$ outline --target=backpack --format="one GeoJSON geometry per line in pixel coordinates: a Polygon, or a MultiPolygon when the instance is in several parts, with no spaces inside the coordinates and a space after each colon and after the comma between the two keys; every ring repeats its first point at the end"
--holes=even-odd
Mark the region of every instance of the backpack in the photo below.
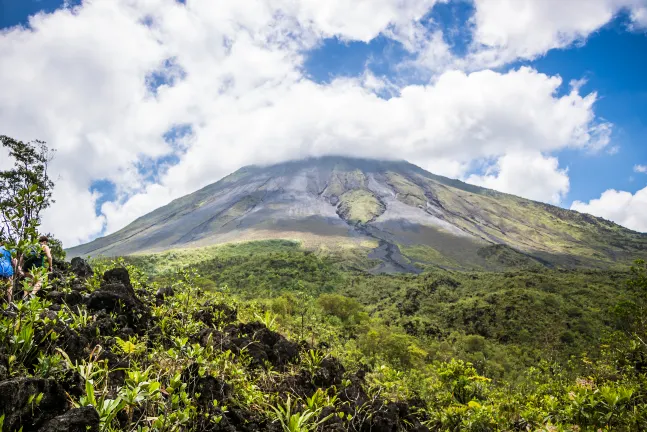
{"type": "Polygon", "coordinates": [[[32,246],[28,253],[25,254],[23,264],[23,270],[27,272],[34,268],[42,267],[44,260],[44,254],[40,246],[32,246]]]}
{"type": "Polygon", "coordinates": [[[2,246],[0,246],[0,278],[8,278],[12,277],[14,273],[13,268],[11,254],[9,251],[2,246]]]}

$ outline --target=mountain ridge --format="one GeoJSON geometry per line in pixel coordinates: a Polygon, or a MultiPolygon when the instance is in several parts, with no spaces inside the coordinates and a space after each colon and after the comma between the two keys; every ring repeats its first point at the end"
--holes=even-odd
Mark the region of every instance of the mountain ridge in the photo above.
{"type": "Polygon", "coordinates": [[[300,240],[309,248],[325,248],[354,247],[367,248],[368,257],[383,262],[371,270],[378,272],[418,272],[427,264],[448,268],[498,269],[508,267],[511,262],[523,262],[528,265],[578,267],[608,267],[647,255],[647,235],[635,232],[600,218],[469,184],[430,173],[406,161],[392,161],[326,156],[263,166],[255,165],[246,166],[213,183],[142,216],[121,230],[92,242],[69,249],[70,256],[121,255],[145,252],[157,252],[176,248],[205,246],[236,241],[276,239],[282,238],[300,240]]]}

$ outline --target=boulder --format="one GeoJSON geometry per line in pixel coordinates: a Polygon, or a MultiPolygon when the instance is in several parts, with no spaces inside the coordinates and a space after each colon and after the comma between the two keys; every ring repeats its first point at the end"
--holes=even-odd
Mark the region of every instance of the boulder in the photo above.
{"type": "Polygon", "coordinates": [[[132,293],[133,297],[135,295],[130,279],[128,271],[124,268],[119,267],[106,271],[103,276],[102,286],[105,284],[122,284],[128,288],[132,293]]]}
{"type": "Polygon", "coordinates": [[[162,305],[164,301],[167,297],[171,297],[175,295],[175,293],[172,287],[164,287],[166,288],[161,288],[157,290],[156,295],[156,305],[158,306],[162,305]]]}
{"type": "Polygon", "coordinates": [[[313,377],[313,383],[319,387],[325,388],[333,386],[340,386],[344,377],[345,370],[340,361],[333,357],[326,357],[321,362],[313,377]]]}
{"type": "Polygon", "coordinates": [[[217,327],[235,322],[237,318],[237,310],[225,304],[217,303],[215,304],[211,303],[207,303],[198,311],[194,313],[194,319],[202,322],[209,327],[217,327]]]}
{"type": "Polygon", "coordinates": [[[95,408],[91,406],[86,406],[86,407],[71,409],[64,414],[54,418],[45,423],[39,430],[39,432],[98,432],[100,420],[99,416],[95,408]]]}
{"type": "Polygon", "coordinates": [[[73,291],[65,295],[64,300],[65,298],[65,302],[69,307],[75,306],[83,302],[83,296],[77,291],[73,291]]]}
{"type": "Polygon", "coordinates": [[[65,295],[64,293],[57,291],[52,291],[46,294],[46,296],[48,300],[55,304],[60,304],[63,302],[65,295]]]}
{"type": "Polygon", "coordinates": [[[8,378],[9,376],[9,367],[7,359],[1,352],[0,354],[0,381],[2,381],[8,378]]]}
{"type": "Polygon", "coordinates": [[[106,310],[107,312],[124,311],[131,309],[138,309],[141,305],[138,299],[125,288],[124,285],[118,284],[110,284],[90,294],[87,305],[89,309],[96,310],[106,310]]]}
{"type": "Polygon", "coordinates": [[[107,312],[114,312],[124,317],[128,326],[132,328],[143,329],[150,316],[149,310],[137,296],[131,284],[127,270],[122,268],[117,268],[105,272],[103,278],[100,289],[90,294],[87,300],[87,305],[88,309],[95,311],[105,310],[107,312]]]}
{"type": "Polygon", "coordinates": [[[188,384],[187,391],[190,395],[194,396],[197,394],[201,395],[197,399],[199,405],[203,407],[210,405],[214,399],[220,402],[225,402],[232,396],[232,386],[224,381],[212,376],[208,375],[200,378],[199,371],[199,367],[195,362],[182,371],[182,380],[188,384]]]}
{"type": "Polygon", "coordinates": [[[5,415],[4,430],[11,431],[22,429],[23,432],[37,432],[42,425],[54,418],[65,413],[68,408],[68,401],[63,387],[55,380],[31,378],[17,378],[0,382],[0,415],[5,415]],[[42,393],[40,401],[36,403],[35,399],[39,397],[42,393]]]}
{"type": "Polygon", "coordinates": [[[82,279],[86,279],[92,277],[94,274],[94,272],[90,265],[82,258],[76,257],[71,260],[71,271],[78,277],[82,279]]]}
{"type": "Polygon", "coordinates": [[[87,288],[85,283],[81,281],[77,280],[72,282],[71,289],[76,292],[82,293],[87,291],[87,288]]]}
{"type": "Polygon", "coordinates": [[[251,365],[255,367],[264,366],[267,361],[276,367],[284,366],[298,357],[299,345],[286,339],[281,335],[266,328],[263,324],[256,322],[227,326],[223,332],[210,328],[204,329],[193,338],[204,346],[211,345],[224,351],[229,350],[237,354],[244,350],[251,360],[251,365]]]}

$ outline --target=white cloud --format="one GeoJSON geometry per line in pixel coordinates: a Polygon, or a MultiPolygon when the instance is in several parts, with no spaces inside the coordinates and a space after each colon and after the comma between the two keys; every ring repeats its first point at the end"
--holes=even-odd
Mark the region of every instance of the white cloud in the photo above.
{"type": "Polygon", "coordinates": [[[554,48],[562,48],[584,40],[607,23],[622,10],[629,10],[631,18],[636,26],[642,26],[646,24],[645,14],[647,0],[474,0],[476,12],[473,19],[475,27],[474,39],[476,51],[471,61],[485,65],[503,64],[517,58],[532,59],[554,48]]]}
{"type": "Polygon", "coordinates": [[[66,179],[57,180],[53,198],[55,201],[47,212],[42,225],[43,232],[51,232],[64,239],[66,244],[72,244],[81,242],[101,232],[106,219],[104,215],[96,216],[95,207],[98,195],[89,191],[81,185],[73,183],[66,179]]]}
{"type": "Polygon", "coordinates": [[[495,164],[489,167],[484,175],[471,175],[465,180],[470,183],[508,193],[558,205],[569,191],[570,182],[566,169],[560,169],[558,160],[554,157],[547,157],[537,152],[531,153],[509,153],[500,157],[495,164]]]}
{"type": "Polygon", "coordinates": [[[647,175],[647,165],[635,165],[634,168],[634,172],[639,173],[646,173],[647,175]]]}
{"type": "Polygon", "coordinates": [[[631,14],[632,22],[634,23],[635,29],[639,31],[647,28],[647,6],[638,7],[633,9],[631,14]]]}
{"type": "MultiPolygon", "coordinates": [[[[550,180],[546,189],[513,190],[524,196],[556,203],[568,187],[568,179],[550,153],[565,148],[596,150],[609,144],[610,125],[595,118],[596,93],[584,94],[575,86],[565,95],[557,94],[563,80],[526,68],[503,73],[486,70],[469,73],[453,70],[438,73],[430,84],[395,86],[370,74],[321,85],[306,79],[302,71],[303,52],[334,34],[344,39],[370,40],[382,32],[410,44],[413,50],[428,47],[425,41],[441,44],[440,34],[424,35],[417,22],[435,1],[416,0],[336,1],[251,0],[247,2],[194,0],[184,6],[172,0],[96,0],[76,9],[32,18],[32,30],[14,29],[0,35],[0,58],[12,68],[0,68],[0,131],[20,139],[43,139],[59,150],[52,170],[62,178],[55,192],[57,203],[47,214],[44,226],[61,237],[68,246],[95,237],[104,225],[110,233],[141,215],[212,182],[245,164],[276,162],[297,157],[335,153],[366,157],[403,158],[439,174],[464,178],[470,166],[484,160],[497,160],[499,171],[480,178],[503,189],[515,187],[514,158],[530,158],[538,178],[550,180]],[[118,198],[102,205],[102,215],[93,214],[97,197],[88,191],[92,181],[102,179],[115,182],[118,198]],[[173,154],[180,160],[152,181],[138,168],[139,164],[173,154]],[[162,85],[154,95],[146,87],[153,71],[163,75],[169,62],[176,77],[174,85],[162,85]],[[191,133],[176,144],[165,143],[162,135],[177,125],[190,125],[191,133]],[[380,99],[375,93],[386,91],[395,95],[389,100],[380,99]]],[[[426,54],[440,65],[448,59],[441,48],[426,54]]]]}
{"type": "Polygon", "coordinates": [[[571,209],[601,217],[607,219],[634,230],[642,232],[647,232],[647,187],[638,191],[634,194],[625,191],[607,190],[598,199],[594,199],[587,203],[576,201],[571,205],[571,209]]]}
{"type": "Polygon", "coordinates": [[[475,13],[470,21],[473,39],[467,54],[462,57],[453,55],[451,48],[442,37],[427,36],[414,38],[418,42],[417,59],[413,64],[435,74],[450,68],[459,68],[465,70],[477,70],[499,67],[520,59],[532,60],[554,49],[564,48],[579,43],[584,43],[589,36],[602,28],[623,11],[629,11],[630,30],[643,31],[647,26],[647,0],[473,0],[475,13]]]}

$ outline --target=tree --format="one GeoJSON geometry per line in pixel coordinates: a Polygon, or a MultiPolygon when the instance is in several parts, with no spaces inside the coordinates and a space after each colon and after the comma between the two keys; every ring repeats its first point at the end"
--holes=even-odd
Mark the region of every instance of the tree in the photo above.
{"type": "Polygon", "coordinates": [[[14,161],[13,167],[5,171],[0,171],[0,239],[8,243],[11,248],[17,249],[17,256],[18,260],[31,246],[37,244],[38,233],[37,229],[39,225],[42,211],[51,205],[54,182],[49,178],[48,169],[54,153],[41,141],[24,142],[2,135],[0,141],[14,161]]]}
{"type": "Polygon", "coordinates": [[[53,156],[54,151],[49,149],[43,141],[22,142],[6,136],[0,136],[0,142],[8,151],[9,155],[14,161],[13,167],[0,173],[0,239],[6,241],[21,251],[28,245],[36,242],[38,234],[36,229],[40,224],[42,211],[51,205],[54,184],[48,173],[48,168],[53,156]]]}
{"type": "Polygon", "coordinates": [[[348,323],[354,320],[355,322],[360,321],[359,314],[363,311],[363,307],[357,300],[338,294],[323,294],[318,298],[318,302],[326,314],[333,315],[341,319],[344,323],[348,323]]]}

